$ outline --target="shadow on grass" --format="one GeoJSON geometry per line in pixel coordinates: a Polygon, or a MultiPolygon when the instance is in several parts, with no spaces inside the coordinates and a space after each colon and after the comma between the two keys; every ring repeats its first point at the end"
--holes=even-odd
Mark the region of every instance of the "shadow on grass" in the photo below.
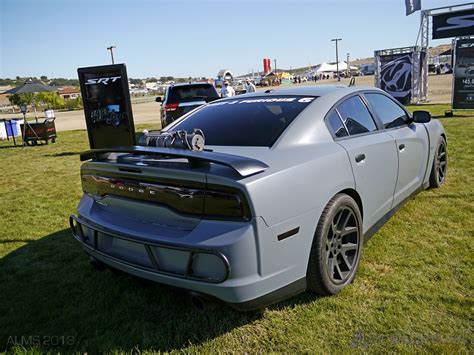
{"type": "Polygon", "coordinates": [[[44,156],[51,157],[57,157],[72,156],[81,154],[81,152],[63,152],[59,153],[46,155],[44,156]]]}
{"type": "MultiPolygon", "coordinates": [[[[0,337],[0,351],[7,350],[20,346],[28,348],[35,346],[42,351],[90,352],[131,351],[138,349],[158,351],[167,351],[205,342],[258,319],[262,316],[262,311],[240,313],[223,304],[212,303],[202,312],[194,308],[188,294],[159,284],[145,282],[125,274],[115,274],[109,270],[100,272],[92,268],[77,242],[72,239],[69,230],[65,229],[26,244],[0,259],[0,293],[3,297],[0,306],[0,337]]],[[[269,308],[276,310],[299,303],[305,303],[315,299],[311,296],[304,294],[269,308]]]]}
{"type": "Polygon", "coordinates": [[[0,149],[18,148],[23,148],[23,145],[21,144],[13,145],[13,143],[10,145],[4,145],[0,146],[0,149]]]}

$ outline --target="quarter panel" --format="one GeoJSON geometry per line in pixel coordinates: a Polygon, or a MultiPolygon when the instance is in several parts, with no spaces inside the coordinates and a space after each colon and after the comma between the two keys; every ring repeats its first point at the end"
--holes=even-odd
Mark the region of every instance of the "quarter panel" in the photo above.
{"type": "Polygon", "coordinates": [[[310,145],[303,148],[280,151],[278,155],[278,162],[269,162],[270,167],[260,178],[246,184],[246,188],[250,197],[250,202],[257,217],[261,216],[269,226],[285,221],[307,212],[326,205],[332,196],[341,190],[355,186],[350,165],[348,161],[346,151],[333,142],[310,145]]]}

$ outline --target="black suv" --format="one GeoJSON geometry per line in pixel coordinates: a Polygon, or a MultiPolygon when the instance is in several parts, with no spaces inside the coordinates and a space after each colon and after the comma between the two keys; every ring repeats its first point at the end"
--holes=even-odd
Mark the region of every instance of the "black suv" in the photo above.
{"type": "Polygon", "coordinates": [[[220,98],[214,86],[208,83],[188,83],[184,84],[177,84],[169,86],[166,90],[163,100],[159,97],[155,100],[158,102],[162,102],[161,111],[161,122],[162,128],[197,107],[220,98]]]}

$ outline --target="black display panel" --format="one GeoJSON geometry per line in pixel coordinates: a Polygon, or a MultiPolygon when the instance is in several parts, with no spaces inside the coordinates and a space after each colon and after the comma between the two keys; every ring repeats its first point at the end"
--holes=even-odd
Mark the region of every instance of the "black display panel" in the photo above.
{"type": "Polygon", "coordinates": [[[406,53],[404,54],[393,54],[380,56],[380,88],[391,95],[399,101],[404,104],[410,103],[412,94],[412,87],[413,53],[406,53]]]}
{"type": "Polygon", "coordinates": [[[453,96],[452,105],[453,109],[474,109],[474,38],[468,38],[464,39],[457,39],[455,47],[455,62],[453,82],[453,96]]]}
{"type": "Polygon", "coordinates": [[[445,13],[437,15],[433,15],[433,25],[432,38],[435,39],[447,38],[474,35],[474,8],[469,10],[445,13]]]}
{"type": "Polygon", "coordinates": [[[131,146],[135,145],[135,131],[128,85],[128,79],[125,64],[110,65],[82,68],[78,68],[78,73],[90,146],[91,149],[108,148],[122,146],[131,146]]]}

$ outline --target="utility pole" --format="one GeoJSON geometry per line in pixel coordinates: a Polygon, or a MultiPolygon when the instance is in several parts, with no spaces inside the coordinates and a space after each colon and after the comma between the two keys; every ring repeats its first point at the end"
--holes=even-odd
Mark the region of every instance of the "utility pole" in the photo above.
{"type": "Polygon", "coordinates": [[[337,80],[340,81],[339,71],[339,67],[338,62],[339,62],[338,57],[338,41],[342,41],[342,39],[340,38],[334,38],[336,39],[331,39],[331,41],[335,42],[336,54],[336,64],[337,76],[337,80]]]}
{"type": "Polygon", "coordinates": [[[108,49],[106,50],[109,50],[111,54],[112,64],[116,64],[114,62],[114,58],[113,49],[117,48],[115,47],[117,46],[111,46],[106,48],[108,49]]]}
{"type": "Polygon", "coordinates": [[[277,63],[276,65],[277,61],[278,60],[274,59],[274,71],[276,75],[277,69],[277,63]]]}
{"type": "Polygon", "coordinates": [[[349,58],[350,60],[350,53],[347,53],[347,58],[346,62],[347,68],[347,72],[348,76],[351,76],[350,63],[349,58]]]}

